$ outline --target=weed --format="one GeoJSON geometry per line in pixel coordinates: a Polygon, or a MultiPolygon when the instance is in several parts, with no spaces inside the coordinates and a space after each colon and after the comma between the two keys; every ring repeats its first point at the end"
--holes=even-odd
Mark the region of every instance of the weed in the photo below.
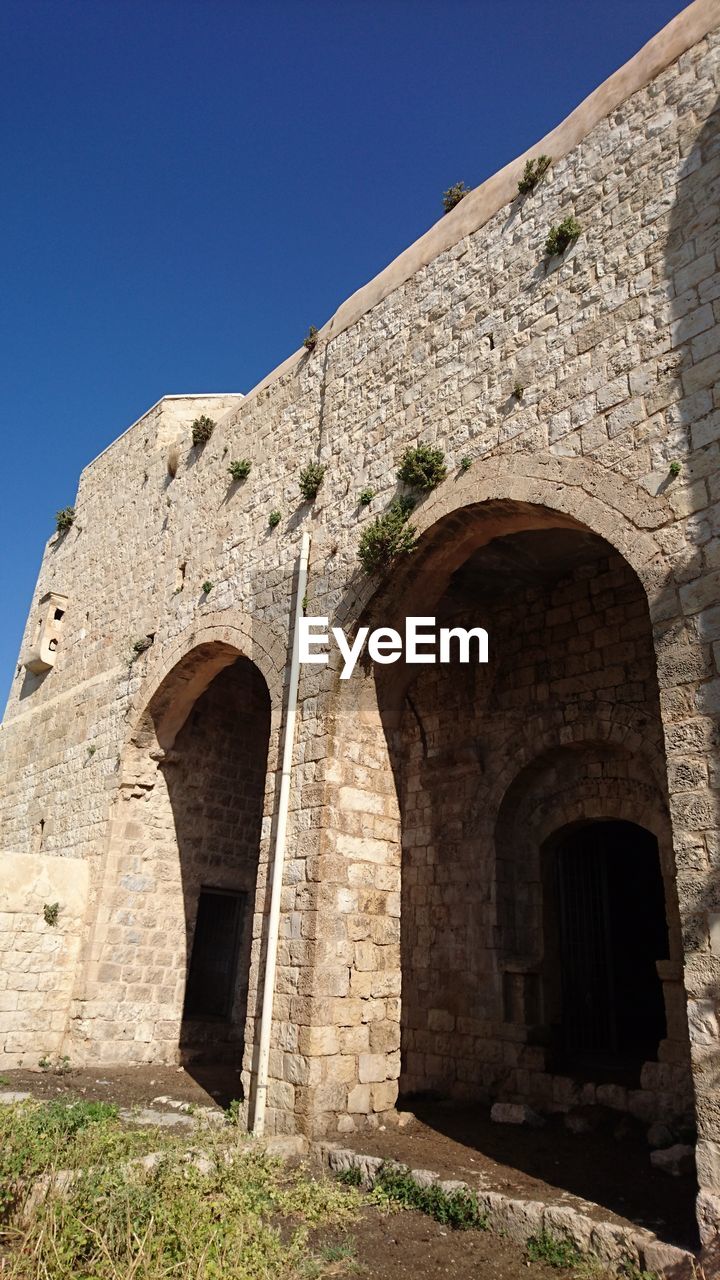
{"type": "Polygon", "coordinates": [[[55,520],[56,522],[56,530],[58,534],[63,535],[68,532],[74,523],[75,519],[75,507],[69,506],[56,512],[55,520]]]}
{"type": "Polygon", "coordinates": [[[323,1261],[330,1263],[354,1263],[356,1260],[356,1248],[354,1240],[349,1238],[339,1241],[331,1242],[321,1248],[319,1252],[323,1261]]]}
{"type": "Polygon", "coordinates": [[[202,585],[202,591],[206,597],[209,595],[213,589],[215,584],[209,580],[205,580],[202,585]]]}
{"type": "Polygon", "coordinates": [[[564,253],[568,246],[578,238],[582,231],[581,225],[573,216],[569,216],[556,226],[552,226],[548,234],[545,245],[545,253],[549,256],[555,256],[564,253]]]}
{"type": "Polygon", "coordinates": [[[625,1261],[621,1266],[620,1274],[623,1280],[662,1280],[658,1272],[646,1270],[639,1268],[637,1264],[631,1261],[625,1261]]]}
{"type": "Polygon", "coordinates": [[[45,903],[43,909],[43,917],[45,922],[48,926],[55,927],[58,923],[60,909],[58,901],[51,904],[45,903]]]}
{"type": "Polygon", "coordinates": [[[447,472],[444,453],[441,449],[425,444],[414,447],[408,447],[402,456],[397,473],[397,479],[411,488],[427,492],[433,489],[446,477],[447,472]]]}
{"type": "Polygon", "coordinates": [[[93,743],[86,748],[88,757],[92,758],[96,754],[97,748],[93,743]]]}
{"type": "Polygon", "coordinates": [[[237,1099],[232,1099],[229,1104],[226,1110],[226,1116],[229,1123],[235,1126],[239,1126],[241,1118],[241,1102],[237,1099]]]}
{"type": "Polygon", "coordinates": [[[46,1054],[38,1060],[38,1065],[40,1069],[44,1072],[49,1071],[52,1065],[51,1060],[46,1054]]]}
{"type": "Polygon", "coordinates": [[[583,1262],[583,1256],[574,1243],[568,1239],[554,1236],[544,1230],[529,1238],[526,1245],[528,1259],[532,1262],[542,1262],[552,1267],[574,1267],[583,1262]]]}
{"type": "Polygon", "coordinates": [[[313,501],[316,497],[321,486],[326,471],[326,467],[319,463],[310,461],[305,467],[301,469],[299,476],[299,485],[303,498],[307,501],[313,501]]]}
{"type": "Polygon", "coordinates": [[[282,517],[281,512],[277,510],[272,510],[269,515],[268,521],[271,528],[275,528],[280,522],[282,517]]]}
{"type": "Polygon", "coordinates": [[[358,557],[364,570],[368,574],[384,572],[399,558],[413,551],[415,544],[415,529],[408,522],[412,505],[407,500],[395,499],[386,512],[377,516],[373,522],[365,527],[361,535],[358,550],[358,557]]]}
{"type": "Polygon", "coordinates": [[[523,384],[518,381],[514,384],[513,389],[513,395],[517,400],[521,400],[523,398],[525,389],[523,384]]]}
{"type": "Polygon", "coordinates": [[[230,462],[228,469],[233,481],[237,482],[246,480],[251,470],[251,461],[247,459],[241,459],[230,462]]]}
{"type": "Polygon", "coordinates": [[[532,192],[551,164],[551,157],[543,154],[536,159],[527,159],[524,170],[518,184],[518,193],[523,195],[532,192]]]}
{"type": "Polygon", "coordinates": [[[375,491],[367,486],[360,492],[358,500],[360,506],[369,506],[375,495],[375,491]]]}
{"type": "Polygon", "coordinates": [[[203,414],[194,420],[191,427],[192,433],[192,442],[194,446],[203,446],[211,437],[215,428],[215,421],[203,414]]]}
{"type": "Polygon", "coordinates": [[[153,645],[153,638],[148,635],[137,639],[133,642],[132,649],[133,654],[136,658],[148,650],[153,645]]]}
{"type": "Polygon", "coordinates": [[[444,213],[448,213],[457,206],[464,197],[468,194],[470,189],[466,187],[465,183],[462,181],[455,184],[445,191],[442,198],[444,213]]]}
{"type": "Polygon", "coordinates": [[[309,327],[308,333],[303,342],[304,347],[311,352],[315,349],[318,339],[318,330],[314,325],[309,327]]]}
{"type": "Polygon", "coordinates": [[[373,1185],[373,1192],[402,1208],[413,1209],[426,1214],[442,1224],[458,1230],[477,1229],[487,1229],[487,1218],[480,1208],[477,1198],[468,1189],[462,1188],[449,1192],[444,1191],[439,1185],[421,1186],[413,1177],[410,1170],[405,1166],[387,1163],[382,1164],[373,1185]]]}
{"type": "Polygon", "coordinates": [[[674,477],[678,476],[682,470],[682,466],[681,462],[677,460],[672,460],[669,465],[669,473],[674,477]]]}
{"type": "Polygon", "coordinates": [[[460,471],[464,473],[468,471],[472,464],[472,458],[468,456],[463,456],[460,460],[459,467],[460,471]]]}
{"type": "Polygon", "coordinates": [[[359,1167],[353,1165],[338,1172],[336,1176],[338,1181],[344,1185],[358,1188],[362,1186],[363,1178],[362,1173],[359,1167]]]}

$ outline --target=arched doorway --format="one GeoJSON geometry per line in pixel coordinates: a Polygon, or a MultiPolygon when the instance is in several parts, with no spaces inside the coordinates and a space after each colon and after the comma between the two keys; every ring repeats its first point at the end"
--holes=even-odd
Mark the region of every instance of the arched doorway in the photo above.
{"type": "Polygon", "coordinates": [[[247,1015],[252,926],[263,814],[270,724],[270,697],[262,676],[250,660],[241,656],[217,675],[195,703],[174,744],[170,760],[163,767],[176,836],[184,906],[185,930],[185,977],[180,1044],[184,1063],[241,1065],[247,1015]]]}
{"type": "Polygon", "coordinates": [[[610,1081],[638,1088],[644,1063],[658,1060],[658,1048],[667,1035],[667,1020],[658,963],[670,958],[664,892],[656,837],[633,822],[605,820],[575,823],[550,836],[543,850],[545,892],[544,953],[545,1018],[550,1030],[550,1062],[552,1071],[600,1082],[610,1081]]]}
{"type": "Polygon", "coordinates": [[[112,810],[95,927],[90,939],[85,993],[79,999],[75,1032],[82,1055],[108,1063],[182,1063],[209,1085],[214,1074],[220,1097],[241,1099],[251,1066],[259,955],[264,883],[260,870],[266,863],[274,775],[268,757],[271,734],[271,697],[264,673],[230,638],[198,642],[151,682],[148,698],[140,699],[133,729],[119,761],[117,793],[112,810]]]}
{"type": "MultiPolygon", "coordinates": [[[[663,834],[661,888],[673,948],[658,947],[655,987],[674,1009],[669,1030],[654,1037],[653,1051],[612,1102],[649,1122],[676,1105],[683,1115],[692,1103],[682,982],[680,930],[668,812],[662,723],[648,603],[641,582],[624,557],[609,542],[570,517],[532,504],[504,500],[458,509],[427,531],[412,563],[371,606],[372,621],[402,629],[404,616],[434,614],[437,626],[486,628],[491,656],[487,666],[461,662],[457,651],[448,664],[385,667],[375,672],[375,688],[396,789],[401,831],[401,1097],[429,1095],[490,1104],[497,1099],[527,1102],[541,1110],[573,1107],[580,1101],[580,1084],[557,1059],[543,1005],[546,935],[540,850],[549,835],[570,823],[616,818],[663,834]]],[[[601,1072],[585,1098],[608,1079],[601,1072]]]]}

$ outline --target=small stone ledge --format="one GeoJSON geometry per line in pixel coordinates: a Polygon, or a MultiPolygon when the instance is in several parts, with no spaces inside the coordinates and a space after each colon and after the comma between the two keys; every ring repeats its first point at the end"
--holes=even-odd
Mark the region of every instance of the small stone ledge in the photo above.
{"type": "MultiPolygon", "coordinates": [[[[463,1188],[475,1195],[491,1229],[502,1233],[516,1243],[525,1244],[531,1236],[541,1231],[568,1239],[582,1252],[593,1254],[615,1274],[621,1275],[623,1265],[629,1263],[656,1273],[667,1280],[691,1280],[696,1273],[694,1256],[691,1252],[663,1242],[649,1231],[591,1217],[575,1207],[530,1200],[514,1199],[480,1184],[475,1186],[463,1181],[442,1179],[431,1170],[410,1169],[411,1176],[421,1186],[437,1185],[449,1193],[463,1188]]],[[[366,1186],[371,1187],[383,1162],[381,1157],[362,1154],[333,1143],[321,1142],[312,1145],[325,1170],[335,1175],[352,1168],[358,1169],[366,1186]]],[[[602,1211],[599,1206],[585,1202],[588,1208],[602,1211]]]]}

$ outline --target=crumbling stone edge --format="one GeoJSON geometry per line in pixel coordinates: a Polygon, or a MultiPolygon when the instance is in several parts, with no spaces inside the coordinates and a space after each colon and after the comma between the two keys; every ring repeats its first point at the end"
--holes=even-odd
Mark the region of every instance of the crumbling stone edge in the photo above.
{"type": "MultiPolygon", "coordinates": [[[[491,1229],[520,1244],[525,1244],[530,1237],[544,1231],[552,1235],[569,1239],[581,1252],[594,1255],[611,1271],[620,1276],[626,1264],[655,1273],[667,1280],[691,1280],[696,1275],[694,1255],[689,1251],[661,1241],[650,1231],[640,1228],[630,1230],[618,1223],[597,1220],[571,1206],[509,1197],[500,1192],[459,1180],[443,1180],[431,1170],[411,1169],[410,1174],[420,1186],[437,1183],[443,1191],[467,1190],[475,1195],[491,1229]]],[[[372,1185],[383,1162],[381,1157],[365,1155],[329,1142],[311,1143],[312,1150],[326,1171],[335,1175],[352,1168],[358,1169],[367,1188],[372,1185]]]]}

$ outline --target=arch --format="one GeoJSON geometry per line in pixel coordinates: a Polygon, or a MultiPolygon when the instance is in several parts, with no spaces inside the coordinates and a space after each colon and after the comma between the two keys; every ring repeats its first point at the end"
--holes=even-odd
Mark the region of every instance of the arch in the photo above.
{"type": "MultiPolygon", "coordinates": [[[[441,677],[439,667],[389,666],[359,673],[336,690],[338,750],[350,759],[366,759],[370,723],[387,747],[387,766],[376,775],[377,802],[367,804],[369,830],[381,811],[388,885],[401,870],[401,1093],[435,1091],[474,1101],[512,1097],[541,1107],[555,1100],[541,1045],[531,1040],[536,1019],[527,990],[520,1001],[523,1017],[509,1009],[541,954],[541,894],[518,879],[511,887],[504,881],[502,804],[534,825],[518,845],[524,870],[540,885],[539,852],[543,840],[564,823],[596,819],[635,823],[653,832],[661,846],[668,918],[672,920],[673,962],[662,981],[680,984],[680,940],[652,612],[668,613],[663,528],[672,517],[667,502],[591,461],[515,454],[474,464],[466,474],[447,480],[416,508],[417,551],[395,566],[386,584],[366,584],[354,600],[363,623],[397,626],[409,614],[436,614],[439,624],[482,625],[489,629],[492,665],[494,619],[498,624],[498,658],[492,671],[465,668],[441,677]],[[575,760],[577,777],[535,813],[513,804],[515,779],[553,757],[563,771],[575,760]],[[509,943],[504,915],[509,887],[526,929],[536,927],[535,942],[509,943]]],[[[675,1022],[672,1065],[663,1063],[679,1098],[687,1088],[687,1028],[682,1016],[675,1022]]],[[[651,1070],[631,1106],[659,1116],[667,1102],[651,1070]]],[[[673,1010],[683,1009],[683,999],[673,987],[673,1010]]]]}
{"type": "MultiPolygon", "coordinates": [[[[673,512],[663,494],[652,495],[633,481],[587,457],[579,459],[555,456],[544,450],[532,454],[520,453],[478,459],[466,472],[450,476],[416,507],[411,518],[417,533],[417,548],[411,559],[394,567],[391,594],[397,602],[406,594],[419,567],[441,583],[469,552],[504,531],[520,528],[566,526],[589,531],[605,539],[636,572],[646,592],[652,616],[654,598],[667,586],[667,557],[657,532],[672,522],[673,512]],[[437,542],[452,550],[437,554],[437,542]],[[487,512],[496,511],[498,520],[488,519],[487,512]]],[[[341,621],[363,613],[376,595],[386,606],[385,589],[374,580],[362,580],[358,574],[339,611],[341,621]]]]}
{"type": "Polygon", "coordinates": [[[203,613],[202,621],[193,620],[178,634],[165,638],[158,636],[144,659],[145,671],[141,685],[133,697],[126,716],[128,724],[128,742],[149,747],[154,736],[162,750],[170,748],[195,701],[220,671],[241,655],[251,660],[263,675],[270,695],[274,728],[281,712],[287,641],[286,633],[235,609],[203,613]]]}
{"type": "Polygon", "coordinates": [[[194,1061],[199,1053],[233,1061],[227,1096],[241,1097],[240,1070],[251,1059],[270,824],[273,805],[278,732],[282,708],[282,644],[264,628],[236,627],[217,615],[162,646],[154,645],[149,671],[133,701],[101,873],[84,990],[77,1003],[80,1017],[94,1000],[114,1009],[113,1027],[103,1026],[102,1013],[91,1028],[106,1061],[194,1061]],[[220,1014],[208,996],[218,979],[225,985],[220,1014]],[[221,935],[225,938],[221,970],[207,976],[217,959],[221,935]],[[209,940],[198,960],[201,937],[209,940]]]}

